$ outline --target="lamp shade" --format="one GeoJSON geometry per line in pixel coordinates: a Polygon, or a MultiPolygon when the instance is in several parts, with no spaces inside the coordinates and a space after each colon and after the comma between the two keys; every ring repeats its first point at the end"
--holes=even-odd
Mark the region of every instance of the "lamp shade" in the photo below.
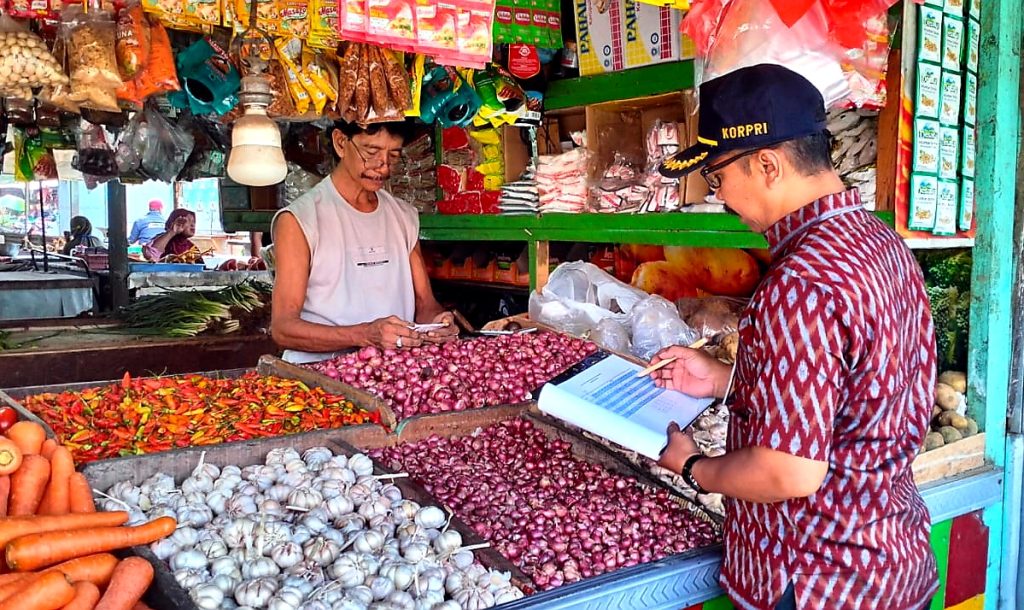
{"type": "Polygon", "coordinates": [[[255,106],[246,108],[246,114],[235,122],[232,133],[232,148],[228,159],[227,174],[235,183],[252,186],[269,186],[283,181],[287,173],[287,166],[281,146],[281,137],[279,127],[266,115],[264,107],[255,106]]]}

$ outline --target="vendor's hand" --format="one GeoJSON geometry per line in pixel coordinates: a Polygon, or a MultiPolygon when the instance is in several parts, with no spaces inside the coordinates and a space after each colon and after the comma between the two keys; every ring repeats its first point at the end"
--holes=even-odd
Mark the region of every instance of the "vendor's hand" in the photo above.
{"type": "Polygon", "coordinates": [[[445,324],[446,328],[429,331],[424,338],[429,342],[442,343],[456,339],[459,333],[459,329],[456,323],[453,312],[445,311],[435,317],[431,322],[438,324],[445,324]]]}
{"type": "Polygon", "coordinates": [[[650,374],[658,387],[674,390],[699,398],[710,397],[723,397],[731,370],[729,366],[699,350],[678,346],[674,346],[664,349],[651,360],[652,365],[669,358],[676,357],[675,361],[650,374]]]}
{"type": "Polygon", "coordinates": [[[402,348],[415,347],[422,344],[422,335],[411,329],[409,323],[396,316],[391,316],[375,320],[367,325],[367,342],[382,348],[402,348]]]}
{"type": "Polygon", "coordinates": [[[683,466],[688,458],[701,452],[690,434],[682,431],[676,423],[672,421],[667,428],[668,442],[658,461],[659,465],[675,473],[681,473],[683,466]]]}
{"type": "Polygon", "coordinates": [[[187,230],[188,225],[188,221],[184,218],[177,218],[173,224],[170,231],[176,235],[179,235],[187,230]]]}

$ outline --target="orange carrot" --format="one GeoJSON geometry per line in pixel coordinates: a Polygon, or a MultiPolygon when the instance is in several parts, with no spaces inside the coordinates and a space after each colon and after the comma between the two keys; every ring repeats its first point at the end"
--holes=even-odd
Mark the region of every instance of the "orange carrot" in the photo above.
{"type": "MultiPolygon", "coordinates": [[[[0,601],[5,600],[13,594],[23,589],[26,585],[31,583],[38,579],[39,575],[35,573],[21,573],[22,579],[9,579],[0,584],[0,601]]],[[[13,574],[4,576],[15,576],[13,574]]]]}
{"type": "Polygon", "coordinates": [[[51,460],[51,470],[50,479],[37,513],[44,515],[60,515],[69,513],[69,483],[71,475],[75,472],[73,459],[69,450],[62,446],[58,446],[53,452],[51,460]]]}
{"type": "Polygon", "coordinates": [[[131,610],[154,610],[149,606],[141,601],[139,601],[133,606],[131,610]]]}
{"type": "Polygon", "coordinates": [[[18,537],[6,545],[6,557],[8,566],[15,571],[29,571],[86,555],[151,543],[169,535],[175,531],[177,525],[175,519],[168,517],[161,517],[142,525],[134,527],[101,527],[79,530],[67,530],[33,534],[18,537]]]}
{"type": "Polygon", "coordinates": [[[40,455],[48,459],[51,459],[52,453],[59,445],[56,440],[52,438],[47,438],[43,443],[40,450],[40,455]]]}
{"type": "Polygon", "coordinates": [[[108,552],[81,557],[60,563],[45,571],[59,571],[67,575],[72,582],[89,582],[99,587],[106,587],[109,583],[115,568],[120,563],[118,558],[108,552]]]}
{"type": "Polygon", "coordinates": [[[55,516],[42,516],[12,517],[0,519],[0,549],[15,538],[31,534],[63,530],[80,530],[101,527],[109,527],[122,525],[128,521],[128,513],[123,511],[110,511],[84,514],[75,514],[55,516]]]}
{"type": "Polygon", "coordinates": [[[131,610],[147,591],[154,577],[154,570],[152,566],[147,560],[137,557],[128,557],[120,562],[115,570],[109,586],[97,605],[95,610],[131,610]]]}
{"type": "Polygon", "coordinates": [[[65,574],[57,572],[49,572],[35,579],[27,579],[22,589],[16,591],[0,602],[0,610],[58,610],[73,600],[75,596],[75,590],[65,574]]]}
{"type": "Polygon", "coordinates": [[[75,472],[69,477],[69,508],[71,513],[89,513],[96,512],[95,504],[91,487],[85,475],[81,473],[75,472]]]}
{"type": "Polygon", "coordinates": [[[61,610],[93,610],[101,596],[99,588],[93,583],[85,581],[74,582],[75,596],[71,602],[61,608],[61,610]]]}
{"type": "Polygon", "coordinates": [[[35,422],[24,420],[15,423],[7,430],[6,435],[9,439],[15,443],[24,455],[35,455],[39,454],[46,437],[45,431],[42,426],[35,422]]]}
{"type": "Polygon", "coordinates": [[[0,477],[0,518],[6,517],[10,491],[10,475],[4,475],[0,477]]]}
{"type": "Polygon", "coordinates": [[[23,456],[21,451],[15,443],[8,439],[0,437],[0,475],[8,475],[16,471],[22,463],[23,456]]]}
{"type": "Polygon", "coordinates": [[[41,456],[33,454],[27,454],[24,459],[22,465],[11,477],[11,490],[8,508],[8,516],[22,516],[34,514],[43,496],[50,477],[50,462],[41,456]]]}
{"type": "Polygon", "coordinates": [[[35,577],[35,573],[9,573],[0,575],[0,586],[6,586],[10,584],[29,577],[35,577]]]}

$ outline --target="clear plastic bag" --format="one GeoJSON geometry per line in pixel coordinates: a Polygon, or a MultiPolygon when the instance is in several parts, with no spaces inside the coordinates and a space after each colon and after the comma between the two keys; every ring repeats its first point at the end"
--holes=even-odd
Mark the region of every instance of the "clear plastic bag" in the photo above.
{"type": "Polygon", "coordinates": [[[136,112],[127,126],[120,134],[115,152],[115,156],[119,175],[123,176],[135,174],[141,168],[141,152],[144,146],[142,130],[143,112],[136,112]]]}
{"type": "Polygon", "coordinates": [[[676,305],[681,319],[700,334],[700,336],[709,340],[719,335],[732,333],[737,331],[740,317],[748,301],[730,297],[713,297],[682,298],[677,300],[676,305]]]}
{"type": "Polygon", "coordinates": [[[32,100],[32,88],[59,85],[67,82],[67,78],[56,58],[49,52],[45,43],[39,36],[30,32],[7,15],[0,14],[0,96],[32,100]]]}
{"type": "Polygon", "coordinates": [[[649,360],[661,349],[674,345],[688,345],[700,338],[699,334],[680,319],[675,305],[662,297],[653,294],[635,306],[630,313],[629,320],[632,331],[632,354],[645,360],[649,360]]]}
{"type": "Polygon", "coordinates": [[[191,134],[167,121],[152,104],[147,104],[144,110],[143,125],[139,128],[144,132],[140,138],[142,145],[140,171],[148,177],[165,182],[172,182],[182,170],[192,151],[195,141],[191,134]]]}
{"type": "Polygon", "coordinates": [[[108,142],[101,126],[82,120],[77,145],[76,154],[71,165],[96,182],[101,183],[117,176],[118,170],[115,155],[108,142]]]}
{"type": "Polygon", "coordinates": [[[602,320],[609,319],[622,323],[626,322],[626,315],[634,305],[647,297],[646,293],[621,282],[592,264],[583,262],[569,262],[561,265],[551,274],[548,284],[542,289],[531,294],[529,308],[531,318],[577,336],[594,331],[602,320]]]}
{"type": "Polygon", "coordinates": [[[72,5],[63,10],[61,29],[67,47],[69,68],[73,99],[83,106],[114,112],[120,111],[117,102],[117,91],[122,85],[116,58],[116,23],[108,12],[100,11],[84,13],[80,5],[72,5]]]}
{"type": "Polygon", "coordinates": [[[605,318],[599,322],[590,334],[589,339],[598,345],[605,349],[621,353],[630,353],[631,346],[629,330],[626,325],[619,321],[609,318],[605,318]]]}
{"type": "Polygon", "coordinates": [[[699,80],[709,80],[743,67],[764,63],[783,65],[805,76],[823,93],[827,107],[846,99],[858,106],[877,107],[885,103],[884,80],[889,41],[884,12],[892,2],[888,0],[869,0],[862,2],[839,0],[816,0],[810,3],[784,3],[759,0],[706,0],[695,4],[682,23],[684,32],[693,37],[705,60],[699,80]],[[782,6],[781,17],[775,5],[782,6]]]}

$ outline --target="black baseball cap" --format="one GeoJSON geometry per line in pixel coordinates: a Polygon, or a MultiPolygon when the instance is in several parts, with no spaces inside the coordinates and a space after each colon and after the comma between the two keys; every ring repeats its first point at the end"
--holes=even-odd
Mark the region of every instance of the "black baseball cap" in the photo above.
{"type": "Polygon", "coordinates": [[[699,90],[698,143],[667,158],[659,166],[660,173],[666,177],[677,178],[684,176],[706,164],[709,159],[731,150],[763,148],[828,130],[824,100],[819,90],[803,76],[783,66],[771,64],[760,64],[739,69],[703,83],[699,90]]]}

